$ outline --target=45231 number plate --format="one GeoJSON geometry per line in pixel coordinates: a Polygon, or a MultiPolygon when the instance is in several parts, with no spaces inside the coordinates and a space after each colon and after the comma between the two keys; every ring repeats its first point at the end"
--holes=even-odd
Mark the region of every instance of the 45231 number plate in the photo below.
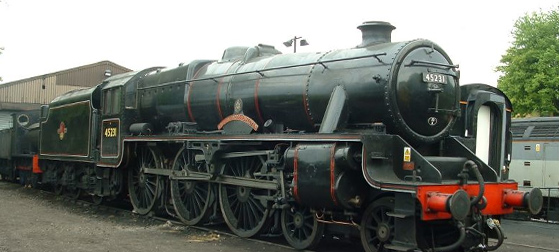
{"type": "Polygon", "coordinates": [[[448,78],[446,75],[438,73],[423,73],[423,81],[427,83],[434,83],[447,84],[447,80],[448,78]]]}

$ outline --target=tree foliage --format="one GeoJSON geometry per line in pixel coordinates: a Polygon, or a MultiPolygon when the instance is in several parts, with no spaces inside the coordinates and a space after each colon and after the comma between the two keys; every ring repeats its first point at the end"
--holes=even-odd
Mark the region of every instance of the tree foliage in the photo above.
{"type": "Polygon", "coordinates": [[[559,115],[559,13],[557,9],[552,11],[527,14],[516,21],[512,33],[514,40],[511,46],[501,58],[501,65],[495,69],[503,74],[498,81],[498,87],[512,100],[516,116],[537,115],[548,116],[559,115]]]}

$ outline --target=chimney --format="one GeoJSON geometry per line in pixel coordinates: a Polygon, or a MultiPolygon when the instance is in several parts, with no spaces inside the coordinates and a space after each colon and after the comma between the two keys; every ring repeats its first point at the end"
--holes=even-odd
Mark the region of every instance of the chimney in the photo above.
{"type": "Polygon", "coordinates": [[[378,21],[368,21],[357,27],[357,28],[361,30],[362,34],[362,43],[357,47],[364,47],[369,46],[373,44],[383,43],[387,43],[391,42],[391,32],[396,28],[388,22],[378,21]]]}

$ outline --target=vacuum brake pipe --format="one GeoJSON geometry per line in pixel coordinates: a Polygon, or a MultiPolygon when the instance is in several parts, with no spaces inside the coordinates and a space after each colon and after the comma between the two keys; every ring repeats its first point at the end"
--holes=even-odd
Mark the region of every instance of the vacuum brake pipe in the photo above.
{"type": "Polygon", "coordinates": [[[466,229],[463,223],[458,221],[457,226],[460,232],[458,240],[454,243],[446,246],[433,248],[432,252],[443,252],[455,250],[457,248],[464,242],[466,235],[466,229]]]}
{"type": "Polygon", "coordinates": [[[471,200],[471,201],[470,205],[473,206],[477,204],[483,197],[485,189],[485,186],[483,178],[476,163],[471,160],[469,160],[464,163],[464,169],[463,171],[467,172],[468,170],[468,166],[472,168],[474,173],[474,174],[479,184],[479,191],[477,196],[471,200]]]}

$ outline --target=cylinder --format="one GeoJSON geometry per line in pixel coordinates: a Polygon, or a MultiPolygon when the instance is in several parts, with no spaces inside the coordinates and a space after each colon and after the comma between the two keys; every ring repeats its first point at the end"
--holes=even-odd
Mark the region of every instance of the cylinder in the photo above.
{"type": "Polygon", "coordinates": [[[365,183],[360,172],[352,169],[353,165],[350,160],[345,157],[347,152],[352,152],[353,149],[348,146],[339,145],[334,143],[327,144],[302,144],[287,150],[285,156],[287,169],[293,172],[293,196],[298,202],[312,207],[343,208],[354,208],[358,206],[365,197],[365,193],[367,192],[365,183]]]}

